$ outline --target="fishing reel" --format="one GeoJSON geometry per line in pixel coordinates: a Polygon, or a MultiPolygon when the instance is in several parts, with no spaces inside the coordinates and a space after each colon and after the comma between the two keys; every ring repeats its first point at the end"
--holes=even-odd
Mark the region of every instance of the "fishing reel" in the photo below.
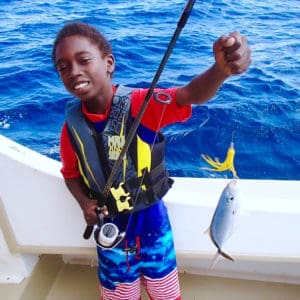
{"type": "Polygon", "coordinates": [[[121,241],[125,238],[126,232],[120,232],[118,228],[115,224],[109,222],[105,223],[104,222],[104,216],[102,212],[98,213],[99,219],[99,223],[96,227],[96,229],[94,232],[94,239],[96,243],[101,249],[106,250],[112,249],[119,245],[121,241]]]}

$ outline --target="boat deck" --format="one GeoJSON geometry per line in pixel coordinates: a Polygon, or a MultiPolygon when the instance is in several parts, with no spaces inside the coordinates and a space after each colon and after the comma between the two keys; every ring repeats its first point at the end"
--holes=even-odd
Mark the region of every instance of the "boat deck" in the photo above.
{"type": "MultiPolygon", "coordinates": [[[[60,255],[43,255],[30,277],[24,280],[19,284],[0,284],[0,298],[7,300],[56,300],[60,299],[67,300],[92,300],[99,299],[100,295],[98,289],[97,270],[96,266],[68,264],[64,263],[60,255]]],[[[212,300],[216,299],[229,300],[241,299],[246,300],[299,300],[300,296],[300,285],[296,285],[258,281],[242,280],[184,274],[180,274],[180,281],[182,293],[182,299],[187,300],[212,300]]],[[[144,292],[143,293],[143,300],[149,299],[144,292]]]]}

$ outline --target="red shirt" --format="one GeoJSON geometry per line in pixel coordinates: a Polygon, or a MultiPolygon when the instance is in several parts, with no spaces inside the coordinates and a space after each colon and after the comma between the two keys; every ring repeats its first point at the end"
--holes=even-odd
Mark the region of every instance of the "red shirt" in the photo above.
{"type": "MultiPolygon", "coordinates": [[[[181,107],[177,105],[176,98],[176,88],[172,88],[168,89],[155,89],[155,91],[162,91],[170,95],[171,99],[171,104],[164,105],[158,102],[151,97],[142,119],[141,124],[151,130],[157,132],[166,125],[178,122],[183,122],[190,118],[191,114],[191,106],[189,105],[181,107]]],[[[60,152],[62,164],[61,173],[65,179],[76,178],[81,177],[78,168],[77,159],[68,135],[66,124],[64,124],[61,134],[60,147],[60,152]]],[[[148,89],[137,89],[132,92],[131,97],[131,113],[132,117],[136,117],[146,96],[148,89]]],[[[104,121],[108,118],[110,111],[110,107],[108,107],[104,114],[93,114],[88,112],[84,103],[82,103],[82,110],[84,115],[92,122],[97,122],[104,121]]]]}

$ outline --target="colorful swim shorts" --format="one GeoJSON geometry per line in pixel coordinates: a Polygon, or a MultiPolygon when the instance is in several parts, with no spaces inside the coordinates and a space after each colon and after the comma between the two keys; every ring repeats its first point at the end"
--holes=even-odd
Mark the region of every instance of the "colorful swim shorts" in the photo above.
{"type": "MultiPolygon", "coordinates": [[[[104,250],[97,246],[99,265],[99,279],[101,284],[102,296],[102,300],[122,300],[136,300],[140,299],[142,282],[151,299],[160,300],[165,300],[180,299],[180,292],[174,246],[172,232],[167,214],[161,219],[160,226],[149,226],[149,218],[141,218],[141,216],[133,220],[125,240],[115,248],[110,250],[104,250]]],[[[152,219],[155,223],[158,220],[152,219]]]]}

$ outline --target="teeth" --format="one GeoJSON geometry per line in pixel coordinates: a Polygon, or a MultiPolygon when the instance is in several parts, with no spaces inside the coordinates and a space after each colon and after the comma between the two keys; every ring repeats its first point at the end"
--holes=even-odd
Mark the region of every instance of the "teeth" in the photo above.
{"type": "Polygon", "coordinates": [[[74,87],[75,90],[86,87],[88,84],[88,82],[81,82],[83,83],[76,84],[74,87]]]}

